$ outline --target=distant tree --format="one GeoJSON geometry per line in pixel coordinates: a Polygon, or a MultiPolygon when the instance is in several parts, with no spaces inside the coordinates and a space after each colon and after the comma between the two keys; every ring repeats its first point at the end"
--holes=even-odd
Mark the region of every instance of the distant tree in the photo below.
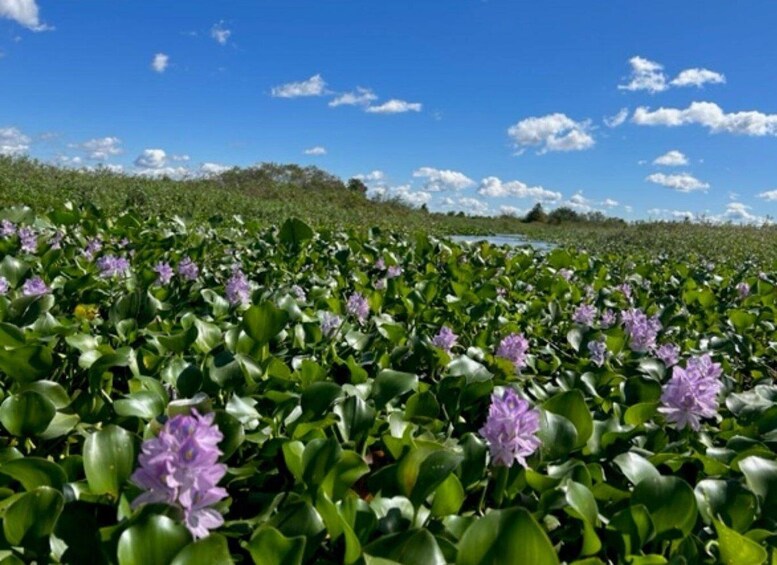
{"type": "Polygon", "coordinates": [[[420,210],[424,213],[428,214],[429,212],[429,210],[426,203],[425,203],[421,205],[420,210]]]}
{"type": "Polygon", "coordinates": [[[553,224],[567,223],[572,222],[580,222],[583,218],[575,211],[568,207],[561,207],[553,210],[548,216],[548,221],[553,224]]]}
{"type": "Polygon", "coordinates": [[[537,203],[529,212],[523,220],[527,223],[543,223],[547,221],[547,215],[542,207],[541,203],[537,203]]]}
{"type": "Polygon", "coordinates": [[[348,180],[347,189],[352,192],[358,193],[363,195],[367,193],[368,188],[366,184],[361,180],[356,178],[352,178],[348,180]]]}

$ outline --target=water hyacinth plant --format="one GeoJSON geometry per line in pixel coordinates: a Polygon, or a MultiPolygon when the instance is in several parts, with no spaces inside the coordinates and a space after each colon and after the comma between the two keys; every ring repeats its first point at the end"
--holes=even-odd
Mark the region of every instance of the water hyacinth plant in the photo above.
{"type": "Polygon", "coordinates": [[[540,415],[539,411],[530,407],[529,402],[518,396],[514,390],[507,388],[502,396],[493,393],[486,422],[480,430],[481,436],[487,441],[493,464],[510,467],[516,462],[523,467],[527,467],[526,458],[533,454],[540,446],[541,442],[537,436],[540,424],[540,415]]]}

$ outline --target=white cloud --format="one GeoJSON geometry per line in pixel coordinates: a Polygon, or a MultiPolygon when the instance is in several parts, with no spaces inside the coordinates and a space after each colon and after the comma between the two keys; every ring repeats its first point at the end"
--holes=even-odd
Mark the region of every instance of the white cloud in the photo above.
{"type": "Polygon", "coordinates": [[[636,91],[645,90],[651,93],[655,93],[663,91],[668,88],[662,65],[639,56],[635,56],[628,61],[632,68],[628,84],[618,85],[618,89],[632,91],[636,91]]]}
{"type": "Polygon", "coordinates": [[[699,190],[706,191],[710,185],[694,177],[688,173],[671,174],[655,173],[645,177],[647,181],[667,187],[685,193],[699,190]]]}
{"type": "Polygon", "coordinates": [[[411,112],[420,112],[422,109],[422,103],[413,103],[397,99],[392,99],[378,106],[368,106],[365,111],[369,113],[389,114],[393,114],[411,112]]]}
{"type": "Polygon", "coordinates": [[[211,28],[210,33],[211,38],[213,39],[221,45],[226,45],[232,33],[231,31],[224,26],[224,22],[220,21],[211,28]]]}
{"type": "Polygon", "coordinates": [[[726,209],[723,215],[724,218],[749,222],[759,220],[759,217],[749,212],[751,207],[739,202],[731,202],[726,205],[726,209]]]}
{"type": "Polygon", "coordinates": [[[134,163],[138,167],[150,169],[161,169],[167,164],[167,156],[165,151],[161,149],[145,149],[136,159],[134,163]]]}
{"type": "Polygon", "coordinates": [[[162,53],[158,53],[154,55],[152,60],[151,67],[155,72],[160,73],[164,73],[169,65],[169,55],[162,53]]]}
{"type": "Polygon", "coordinates": [[[325,93],[326,83],[320,74],[317,74],[304,81],[287,83],[276,87],[273,87],[271,93],[273,97],[286,98],[290,98],[314,96],[320,96],[325,93]]]}
{"type": "Polygon", "coordinates": [[[346,105],[355,106],[367,106],[378,98],[371,89],[357,87],[356,91],[343,93],[339,95],[328,103],[329,107],[334,107],[346,105]]]}
{"type": "Polygon", "coordinates": [[[304,154],[314,156],[319,156],[327,154],[326,148],[322,146],[315,146],[304,150],[304,154]]]}
{"type": "Polygon", "coordinates": [[[688,220],[692,221],[697,218],[694,212],[669,209],[653,208],[647,211],[648,216],[659,219],[688,220]]]}
{"type": "Polygon", "coordinates": [[[691,86],[702,87],[705,83],[718,84],[724,84],[726,80],[724,75],[704,68],[694,68],[684,70],[669,84],[680,87],[691,86]]]}
{"type": "Polygon", "coordinates": [[[671,150],[666,153],[656,158],[653,162],[654,165],[673,166],[682,166],[688,164],[688,159],[683,153],[677,150],[671,150]]]}
{"type": "Polygon", "coordinates": [[[540,186],[531,187],[522,182],[517,180],[511,181],[503,181],[497,177],[492,176],[482,179],[477,193],[485,196],[498,197],[510,196],[520,198],[532,198],[538,201],[552,202],[561,200],[562,196],[561,193],[548,190],[540,186]]]}
{"type": "Polygon", "coordinates": [[[430,192],[422,191],[412,191],[410,185],[403,185],[392,188],[390,193],[413,206],[419,206],[427,204],[431,201],[432,195],[430,192]]]}
{"type": "Polygon", "coordinates": [[[582,192],[577,192],[566,201],[560,204],[563,206],[569,207],[574,209],[580,212],[589,212],[594,210],[592,201],[588,199],[583,196],[582,192]]]}
{"type": "Polygon", "coordinates": [[[773,190],[762,192],[757,195],[758,198],[761,198],[768,201],[777,201],[777,189],[776,189],[774,190],[773,190]]]}
{"type": "Polygon", "coordinates": [[[85,151],[88,158],[92,160],[104,160],[122,153],[121,141],[118,137],[107,137],[90,139],[78,146],[85,151]]]}
{"type": "Polygon", "coordinates": [[[421,167],[413,172],[413,177],[426,179],[425,181],[424,188],[429,191],[434,192],[445,190],[452,190],[457,191],[474,186],[477,183],[462,173],[457,171],[436,169],[431,167],[421,167]]]}
{"type": "Polygon", "coordinates": [[[709,102],[693,102],[687,109],[667,108],[662,107],[652,112],[648,107],[638,107],[631,120],[638,125],[675,127],[692,124],[700,125],[707,128],[713,133],[725,132],[735,134],[755,136],[777,136],[777,114],[766,114],[756,111],[746,111],[731,113],[725,113],[717,104],[709,102]]]}
{"type": "Polygon", "coordinates": [[[604,122],[606,126],[611,128],[615,128],[623,124],[626,120],[628,118],[629,112],[628,108],[623,107],[619,112],[614,115],[604,118],[604,122]]]}
{"type": "Polygon", "coordinates": [[[209,162],[204,162],[200,167],[200,173],[206,176],[214,175],[218,175],[232,169],[232,167],[215,163],[209,162]]]}
{"type": "Polygon", "coordinates": [[[516,207],[505,205],[501,205],[499,209],[500,214],[505,215],[517,217],[525,215],[525,210],[520,209],[516,207]]]}
{"type": "Polygon", "coordinates": [[[486,215],[489,209],[487,204],[475,198],[467,197],[457,199],[459,206],[463,207],[465,212],[472,215],[480,215],[478,216],[486,215]]]}
{"type": "Polygon", "coordinates": [[[190,160],[190,156],[186,154],[182,154],[180,155],[173,155],[169,158],[174,161],[181,162],[186,162],[190,160]]]}
{"type": "Polygon", "coordinates": [[[595,141],[588,131],[591,122],[576,122],[561,112],[540,117],[531,117],[518,122],[508,129],[508,134],[513,140],[520,153],[528,146],[540,146],[540,153],[551,151],[571,151],[588,149],[594,145],[595,141]]]}
{"type": "Polygon", "coordinates": [[[364,182],[367,183],[382,183],[385,179],[385,173],[380,170],[374,170],[370,172],[365,174],[358,174],[353,177],[364,182]]]}
{"type": "Polygon", "coordinates": [[[185,167],[171,167],[150,168],[143,168],[139,169],[135,172],[138,176],[142,176],[155,178],[168,177],[178,179],[189,177],[191,176],[191,171],[185,167]]]}
{"type": "Polygon", "coordinates": [[[0,155],[15,156],[23,154],[28,151],[31,139],[20,131],[19,128],[11,127],[0,128],[0,155]]]}
{"type": "Polygon", "coordinates": [[[0,0],[0,18],[4,18],[13,20],[23,26],[35,31],[41,31],[54,29],[40,22],[39,8],[35,0],[0,0]]]}
{"type": "Polygon", "coordinates": [[[610,198],[606,198],[601,204],[607,208],[613,208],[619,206],[619,202],[615,200],[610,198]]]}

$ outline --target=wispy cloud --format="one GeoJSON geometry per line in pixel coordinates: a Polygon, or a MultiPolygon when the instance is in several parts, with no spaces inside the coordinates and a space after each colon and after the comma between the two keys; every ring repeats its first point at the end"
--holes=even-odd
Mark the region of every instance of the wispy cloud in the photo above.
{"type": "Polygon", "coordinates": [[[272,88],[271,93],[273,97],[284,98],[290,98],[316,96],[320,96],[325,93],[326,83],[320,74],[317,74],[304,81],[286,83],[272,88]]]}
{"type": "Polygon", "coordinates": [[[366,112],[370,113],[387,114],[393,114],[411,112],[420,112],[422,109],[422,103],[413,103],[398,99],[392,99],[377,106],[370,106],[366,108],[366,112]]]}
{"type": "Polygon", "coordinates": [[[674,190],[685,193],[695,191],[706,191],[711,185],[698,179],[688,173],[667,174],[661,173],[654,173],[645,178],[652,183],[661,185],[674,190]]]}

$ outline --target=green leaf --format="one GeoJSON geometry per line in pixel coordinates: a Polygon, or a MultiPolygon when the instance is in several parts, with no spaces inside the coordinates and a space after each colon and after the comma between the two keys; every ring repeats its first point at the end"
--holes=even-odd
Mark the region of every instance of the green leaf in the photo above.
{"type": "Polygon", "coordinates": [[[4,277],[9,283],[12,288],[17,288],[25,277],[30,268],[26,263],[7,254],[0,263],[0,276],[4,277]]]}
{"type": "Polygon", "coordinates": [[[135,446],[132,434],[124,429],[114,425],[110,425],[89,435],[84,443],[83,458],[84,469],[90,491],[96,494],[110,494],[115,500],[132,472],[135,464],[135,446]]]}
{"type": "Polygon", "coordinates": [[[760,565],[767,561],[768,555],[766,549],[754,541],[729,528],[724,524],[717,520],[712,520],[718,535],[718,545],[720,552],[721,562],[725,565],[760,565]]]}
{"type": "Polygon", "coordinates": [[[547,458],[552,460],[567,456],[579,444],[575,425],[567,418],[548,411],[541,411],[540,425],[540,429],[537,435],[542,440],[542,449],[546,454],[547,458]]]}
{"type": "Polygon", "coordinates": [[[593,417],[585,402],[585,398],[580,390],[571,390],[555,395],[543,404],[543,408],[548,411],[566,418],[573,423],[577,432],[577,440],[573,447],[578,448],[585,446],[593,431],[593,417]]]}
{"type": "Polygon", "coordinates": [[[757,316],[745,310],[731,310],[729,313],[729,320],[739,333],[743,333],[752,328],[757,320],[757,316]]]}
{"type": "Polygon", "coordinates": [[[417,529],[384,536],[364,547],[364,552],[372,556],[393,561],[403,565],[445,565],[446,561],[434,536],[427,529],[417,529]]]}
{"type": "Polygon", "coordinates": [[[249,551],[255,565],[302,565],[306,542],[305,536],[287,537],[276,529],[268,526],[263,526],[245,546],[249,551]]]}
{"type": "Polygon", "coordinates": [[[0,371],[20,383],[28,383],[49,376],[53,365],[51,350],[46,346],[31,344],[10,349],[0,348],[0,371]]]}
{"type": "Polygon", "coordinates": [[[341,387],[335,383],[326,381],[322,381],[313,383],[306,388],[301,395],[300,404],[304,415],[310,419],[316,419],[321,417],[326,413],[337,398],[343,394],[341,387]]]}
{"type": "Polygon", "coordinates": [[[187,529],[166,516],[153,515],[144,521],[128,528],[121,534],[118,544],[118,559],[119,565],[169,565],[175,556],[191,541],[191,537],[187,529]]]}
{"type": "Polygon", "coordinates": [[[705,479],[698,482],[694,490],[701,515],[708,525],[714,518],[719,518],[736,531],[743,532],[748,529],[758,515],[758,503],[755,494],[746,488],[738,481],[729,481],[710,479],[705,479]]]}
{"type": "Polygon", "coordinates": [[[459,549],[456,565],[502,565],[507,563],[541,565],[560,565],[560,561],[547,535],[527,510],[519,507],[502,510],[492,511],[476,521],[466,530],[458,545],[459,549]]]}
{"type": "Polygon", "coordinates": [[[740,471],[744,474],[748,487],[758,496],[763,500],[762,509],[763,514],[770,517],[777,517],[777,462],[769,460],[756,456],[750,456],[743,459],[739,462],[740,471]]]}
{"type": "Polygon", "coordinates": [[[627,479],[635,485],[646,479],[657,479],[661,476],[658,470],[645,458],[633,452],[626,452],[615,457],[613,461],[620,469],[627,479]]]}
{"type": "Polygon", "coordinates": [[[693,490],[684,480],[673,476],[661,476],[642,480],[635,486],[631,499],[631,505],[641,504],[645,506],[651,514],[656,530],[656,536],[665,536],[676,539],[687,536],[693,528],[697,519],[697,505],[693,490]]]}
{"type": "Polygon", "coordinates": [[[451,361],[448,365],[448,375],[453,377],[462,376],[466,377],[467,384],[479,382],[484,382],[493,379],[493,375],[485,366],[465,355],[461,355],[451,361]]]}
{"type": "Polygon", "coordinates": [[[230,554],[226,539],[222,535],[212,533],[207,537],[197,541],[183,548],[175,557],[170,565],[230,565],[234,562],[230,554]]]}
{"type": "Polygon", "coordinates": [[[372,394],[377,407],[383,407],[387,402],[412,390],[417,389],[418,382],[418,378],[415,374],[397,371],[389,369],[383,369],[373,381],[372,394]]]}
{"type": "Polygon", "coordinates": [[[369,431],[375,421],[376,411],[373,407],[358,396],[349,396],[346,400],[339,404],[334,408],[334,412],[339,416],[338,426],[342,434],[346,441],[350,441],[359,442],[369,431]]]}
{"type": "Polygon", "coordinates": [[[311,239],[314,234],[313,230],[307,224],[296,218],[288,218],[281,227],[279,235],[280,241],[293,249],[297,249],[306,241],[311,239]]]}
{"type": "Polygon", "coordinates": [[[37,457],[26,457],[8,461],[0,465],[0,473],[10,477],[22,484],[26,491],[31,491],[40,486],[45,486],[60,490],[68,479],[66,474],[62,467],[51,461],[37,457]]]}
{"type": "Polygon", "coordinates": [[[3,520],[3,529],[6,539],[13,545],[17,546],[50,535],[64,506],[64,497],[59,491],[49,487],[41,486],[18,497],[6,508],[3,520]]]}
{"type": "Polygon", "coordinates": [[[447,477],[434,491],[434,497],[431,509],[432,515],[439,518],[455,514],[461,509],[465,499],[465,492],[463,487],[457,476],[451,472],[447,477]]]}
{"type": "Polygon", "coordinates": [[[270,342],[272,338],[282,331],[288,321],[289,316],[287,311],[278,308],[273,304],[269,302],[264,302],[262,304],[250,307],[243,315],[242,327],[249,336],[258,343],[262,345],[270,342]]]}
{"type": "Polygon", "coordinates": [[[420,465],[418,470],[418,474],[409,497],[415,506],[419,506],[459,465],[465,458],[461,455],[445,450],[439,450],[433,452],[426,457],[420,465]]]}
{"type": "Polygon", "coordinates": [[[0,406],[0,422],[10,434],[23,437],[34,436],[44,432],[56,414],[56,408],[53,402],[39,393],[32,390],[28,390],[6,398],[0,406]]]}
{"type": "Polygon", "coordinates": [[[608,528],[617,531],[623,538],[624,545],[623,550],[626,555],[638,553],[646,543],[653,539],[655,535],[655,528],[652,519],[648,510],[644,505],[639,504],[630,506],[615,514],[610,521],[608,528]]]}
{"type": "Polygon", "coordinates": [[[163,401],[158,394],[145,390],[141,390],[114,402],[114,409],[119,416],[130,417],[135,417],[147,420],[153,419],[163,413],[165,407],[163,401]]]}

